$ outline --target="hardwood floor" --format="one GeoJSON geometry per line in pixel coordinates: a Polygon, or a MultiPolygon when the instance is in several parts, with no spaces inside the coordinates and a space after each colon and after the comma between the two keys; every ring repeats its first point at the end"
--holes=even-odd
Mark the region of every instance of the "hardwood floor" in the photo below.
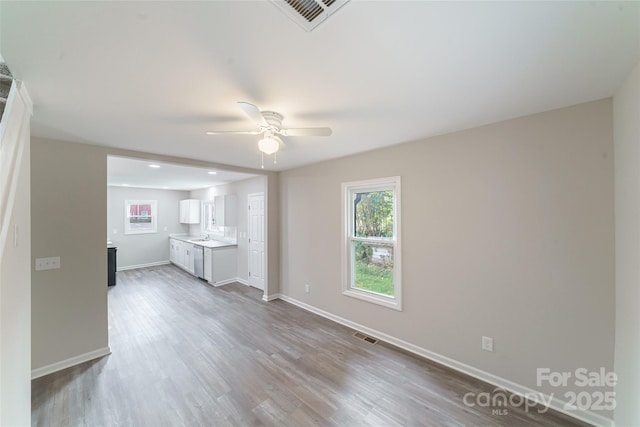
{"type": "Polygon", "coordinates": [[[426,361],[382,343],[372,344],[352,336],[355,331],[279,300],[266,303],[261,300],[262,292],[239,284],[214,288],[172,266],[118,272],[118,284],[109,290],[109,314],[111,355],[37,379],[32,382],[32,426],[309,426],[574,426],[585,425],[551,410],[541,415],[531,408],[526,413],[523,407],[507,407],[508,415],[492,415],[492,407],[468,407],[463,402],[464,393],[492,392],[494,387],[431,362],[426,361]]]}

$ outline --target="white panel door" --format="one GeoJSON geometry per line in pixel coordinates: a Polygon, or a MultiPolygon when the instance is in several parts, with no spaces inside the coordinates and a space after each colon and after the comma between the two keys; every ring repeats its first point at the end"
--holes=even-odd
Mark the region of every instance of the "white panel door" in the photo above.
{"type": "Polygon", "coordinates": [[[264,193],[258,193],[248,195],[249,213],[248,211],[249,225],[249,273],[248,278],[249,285],[260,289],[264,289],[264,274],[265,270],[264,266],[265,252],[265,226],[264,197],[264,193]]]}

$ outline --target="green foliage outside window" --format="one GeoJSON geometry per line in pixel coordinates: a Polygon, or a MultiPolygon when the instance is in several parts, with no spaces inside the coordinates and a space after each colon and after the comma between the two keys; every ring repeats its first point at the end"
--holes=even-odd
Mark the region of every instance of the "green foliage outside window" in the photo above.
{"type": "MultiPolygon", "coordinates": [[[[394,295],[393,272],[393,248],[379,243],[367,243],[355,240],[354,244],[355,272],[355,287],[390,296],[394,295]]],[[[394,227],[393,191],[374,191],[366,193],[357,193],[354,200],[355,210],[355,237],[388,238],[393,238],[394,227]]]]}
{"type": "Polygon", "coordinates": [[[355,237],[393,237],[393,227],[394,223],[393,212],[393,191],[376,191],[367,193],[357,193],[356,197],[354,201],[355,207],[355,237]]]}

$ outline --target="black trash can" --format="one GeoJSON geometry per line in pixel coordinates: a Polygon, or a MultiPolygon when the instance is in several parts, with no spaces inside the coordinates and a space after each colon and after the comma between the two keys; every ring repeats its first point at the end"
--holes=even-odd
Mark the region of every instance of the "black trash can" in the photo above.
{"type": "Polygon", "coordinates": [[[107,244],[108,254],[108,286],[116,286],[116,279],[117,257],[117,246],[111,244],[107,244]]]}

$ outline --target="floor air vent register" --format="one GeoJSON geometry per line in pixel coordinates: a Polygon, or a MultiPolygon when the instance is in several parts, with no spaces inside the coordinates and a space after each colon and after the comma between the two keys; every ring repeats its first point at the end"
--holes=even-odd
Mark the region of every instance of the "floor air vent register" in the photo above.
{"type": "Polygon", "coordinates": [[[375,344],[379,341],[376,339],[371,337],[364,334],[360,332],[357,332],[352,335],[355,337],[370,343],[373,344],[375,344]]]}

